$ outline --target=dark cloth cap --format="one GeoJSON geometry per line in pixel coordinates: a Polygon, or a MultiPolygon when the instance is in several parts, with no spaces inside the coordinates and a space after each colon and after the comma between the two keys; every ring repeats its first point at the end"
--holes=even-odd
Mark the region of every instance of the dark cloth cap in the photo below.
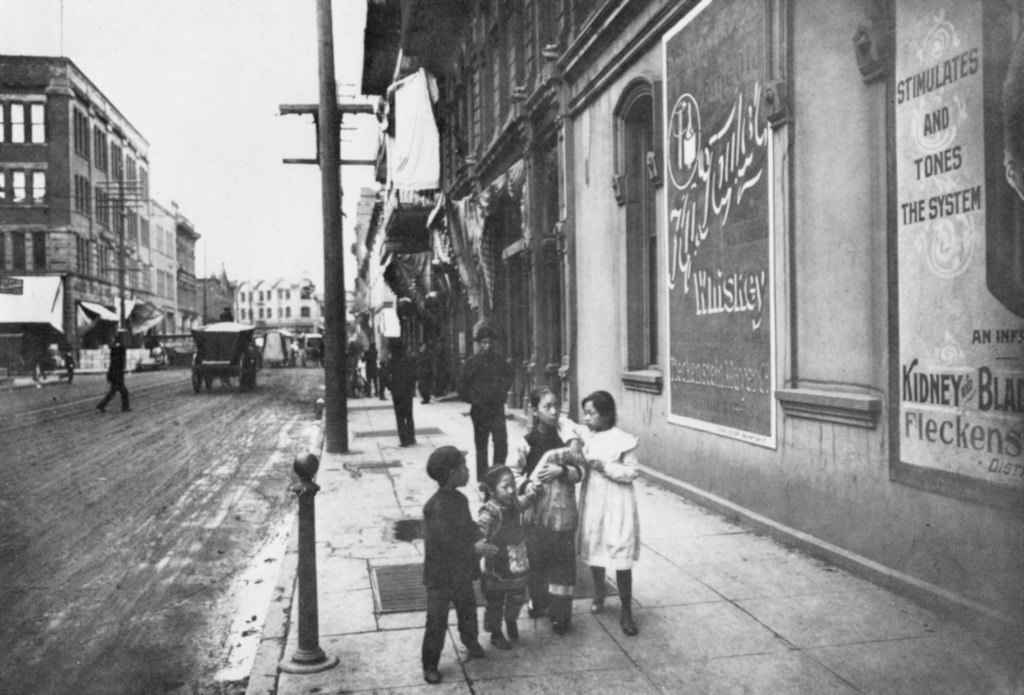
{"type": "Polygon", "coordinates": [[[452,472],[460,463],[464,463],[466,459],[465,453],[453,446],[442,446],[433,451],[428,458],[426,468],[428,476],[432,479],[443,485],[449,478],[452,472]]]}
{"type": "Polygon", "coordinates": [[[489,324],[482,324],[476,328],[474,335],[474,341],[480,341],[486,339],[490,339],[492,340],[497,339],[497,333],[489,324]]]}

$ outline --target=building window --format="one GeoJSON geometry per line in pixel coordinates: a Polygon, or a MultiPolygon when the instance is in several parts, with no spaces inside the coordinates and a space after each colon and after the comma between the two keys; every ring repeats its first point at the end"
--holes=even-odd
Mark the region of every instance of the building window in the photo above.
{"type": "Polygon", "coordinates": [[[46,195],[46,173],[41,171],[36,171],[31,173],[31,194],[32,202],[37,203],[43,203],[46,195]]]}
{"type": "Polygon", "coordinates": [[[303,318],[309,318],[310,316],[310,311],[309,307],[304,306],[300,308],[300,317],[303,318]]]}
{"type": "Polygon", "coordinates": [[[15,203],[25,203],[27,199],[27,185],[26,172],[22,171],[12,171],[12,201],[15,203]]]}
{"type": "Polygon", "coordinates": [[[7,256],[6,249],[6,235],[0,231],[0,271],[6,270],[6,260],[7,256]]]}
{"type": "Polygon", "coordinates": [[[285,307],[285,317],[287,318],[291,318],[291,307],[285,307]]]}
{"type": "Polygon", "coordinates": [[[107,135],[101,127],[95,126],[93,130],[94,162],[96,168],[104,172],[108,171],[109,156],[107,135]]]}
{"type": "MultiPolygon", "coordinates": [[[[88,179],[77,174],[74,179],[75,183],[75,211],[89,216],[90,210],[90,202],[89,198],[90,184],[88,179]]],[[[100,202],[98,197],[101,189],[97,188],[97,207],[99,208],[100,202]]]]}
{"type": "Polygon", "coordinates": [[[8,198],[7,197],[7,175],[5,171],[0,170],[0,203],[6,202],[8,198]]]}
{"type": "Polygon", "coordinates": [[[12,242],[12,270],[27,270],[26,245],[26,238],[24,232],[14,232],[11,234],[12,242]]]}
{"type": "Polygon", "coordinates": [[[148,249],[150,246],[150,231],[149,220],[140,217],[140,246],[148,249]]]}
{"type": "Polygon", "coordinates": [[[11,130],[11,143],[25,143],[25,105],[21,103],[10,103],[11,130]]]}
{"type": "Polygon", "coordinates": [[[123,150],[117,143],[111,143],[110,148],[110,153],[111,177],[117,181],[122,181],[124,176],[124,169],[123,150]]]}
{"type": "Polygon", "coordinates": [[[89,159],[90,153],[89,141],[90,131],[88,117],[78,109],[76,107],[73,111],[73,132],[74,148],[77,154],[89,159]]]}
{"type": "Polygon", "coordinates": [[[46,248],[46,232],[32,232],[33,270],[41,270],[46,268],[46,261],[47,257],[46,248]]]}
{"type": "Polygon", "coordinates": [[[75,267],[80,275],[84,275],[86,270],[87,258],[87,249],[85,240],[82,238],[77,236],[75,237],[76,247],[76,262],[75,267]]]}
{"type": "Polygon", "coordinates": [[[44,143],[46,139],[45,136],[45,110],[43,104],[30,104],[30,123],[31,121],[30,132],[31,142],[36,143],[44,143]]]}
{"type": "Polygon", "coordinates": [[[627,87],[615,110],[617,195],[625,216],[625,245],[627,292],[628,369],[639,370],[658,367],[659,351],[657,270],[658,264],[655,201],[655,188],[647,170],[647,155],[654,150],[654,89],[647,80],[638,80],[627,87]]]}
{"type": "MultiPolygon", "coordinates": [[[[0,102],[0,143],[6,142],[6,105],[2,102],[0,102]]],[[[2,269],[1,265],[0,269],[2,269]]]]}
{"type": "Polygon", "coordinates": [[[95,216],[98,223],[104,226],[109,226],[109,205],[107,193],[99,186],[95,186],[95,216]]]}
{"type": "Polygon", "coordinates": [[[148,200],[149,196],[149,185],[148,172],[145,168],[139,167],[139,175],[140,193],[144,201],[148,200]]]}

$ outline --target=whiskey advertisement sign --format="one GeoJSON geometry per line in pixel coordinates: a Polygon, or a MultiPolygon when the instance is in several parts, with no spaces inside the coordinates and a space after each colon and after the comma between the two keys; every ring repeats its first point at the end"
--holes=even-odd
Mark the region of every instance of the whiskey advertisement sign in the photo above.
{"type": "Polygon", "coordinates": [[[768,447],[775,447],[774,364],[774,314],[772,253],[771,132],[761,105],[766,78],[766,2],[753,0],[705,0],[663,37],[664,75],[665,170],[668,280],[669,421],[768,447]]]}

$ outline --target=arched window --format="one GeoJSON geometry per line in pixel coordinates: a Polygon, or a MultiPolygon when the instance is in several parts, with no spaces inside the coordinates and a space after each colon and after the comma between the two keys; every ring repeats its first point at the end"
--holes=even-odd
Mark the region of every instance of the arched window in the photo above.
{"type": "Polygon", "coordinates": [[[628,85],[615,109],[616,150],[616,174],[613,182],[616,198],[623,210],[625,237],[623,246],[626,260],[628,359],[627,370],[641,370],[659,367],[658,292],[658,241],[655,204],[655,187],[659,180],[656,163],[655,144],[658,140],[656,133],[655,86],[647,79],[637,79],[628,85]]]}

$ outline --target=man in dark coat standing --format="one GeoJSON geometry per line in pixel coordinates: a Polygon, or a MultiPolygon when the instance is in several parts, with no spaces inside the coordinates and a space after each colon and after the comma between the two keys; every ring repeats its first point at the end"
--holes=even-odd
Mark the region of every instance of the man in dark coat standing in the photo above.
{"type": "Polygon", "coordinates": [[[414,358],[407,354],[405,344],[401,341],[395,341],[392,346],[391,355],[389,361],[389,386],[392,396],[400,444],[403,447],[411,446],[416,444],[413,414],[413,402],[416,386],[416,363],[414,358]]]}
{"type": "Polygon", "coordinates": [[[504,406],[512,381],[512,371],[506,359],[494,349],[498,334],[485,323],[477,327],[474,338],[479,345],[478,351],[466,360],[459,389],[460,397],[471,404],[470,414],[474,430],[477,481],[481,481],[489,466],[487,460],[488,440],[493,438],[493,465],[503,465],[507,457],[508,445],[504,406]]]}
{"type": "Polygon", "coordinates": [[[374,343],[372,341],[366,350],[363,354],[363,358],[365,366],[365,372],[369,391],[368,396],[375,396],[382,395],[378,375],[378,353],[374,343]]]}
{"type": "Polygon", "coordinates": [[[110,350],[110,362],[107,374],[107,380],[109,384],[109,390],[96,408],[103,413],[109,401],[114,397],[115,393],[121,393],[121,408],[122,412],[132,411],[129,404],[129,394],[124,382],[124,377],[126,366],[126,351],[119,333],[114,338],[110,350]]]}
{"type": "Polygon", "coordinates": [[[426,343],[422,343],[417,356],[417,379],[419,391],[423,404],[429,404],[433,390],[434,357],[433,352],[426,343]]]}

